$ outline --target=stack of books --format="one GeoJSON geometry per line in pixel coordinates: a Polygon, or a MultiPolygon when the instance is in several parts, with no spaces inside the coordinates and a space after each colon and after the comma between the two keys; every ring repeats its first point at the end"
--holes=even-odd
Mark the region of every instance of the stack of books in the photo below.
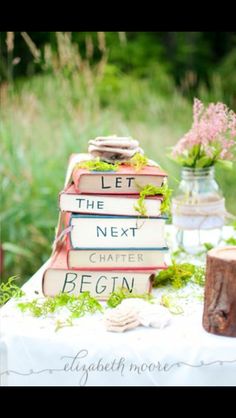
{"type": "Polygon", "coordinates": [[[64,238],[52,257],[50,265],[44,273],[43,282],[43,291],[45,296],[54,296],[62,292],[77,295],[84,292],[89,291],[91,295],[101,300],[107,299],[111,293],[122,287],[135,294],[140,294],[151,291],[153,276],[161,269],[165,268],[164,256],[168,250],[165,242],[164,231],[166,216],[161,213],[162,194],[145,198],[145,216],[141,216],[136,207],[141,188],[148,184],[160,187],[166,182],[167,174],[157,166],[146,166],[138,171],[129,165],[122,164],[114,171],[107,171],[101,172],[75,167],[68,185],[59,195],[59,208],[64,221],[64,238]]]}

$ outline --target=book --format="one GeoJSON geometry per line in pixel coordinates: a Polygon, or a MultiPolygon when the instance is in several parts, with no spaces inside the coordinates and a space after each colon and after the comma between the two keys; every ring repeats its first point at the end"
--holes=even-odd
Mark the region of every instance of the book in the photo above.
{"type": "Polygon", "coordinates": [[[141,188],[148,184],[151,184],[158,187],[162,186],[167,178],[167,174],[158,167],[156,166],[147,166],[137,172],[131,166],[120,165],[116,171],[105,171],[107,172],[90,171],[86,169],[76,168],[73,170],[72,177],[76,191],[80,193],[95,194],[139,194],[141,188]]]}
{"type": "Polygon", "coordinates": [[[121,250],[145,248],[154,249],[166,247],[164,232],[165,217],[153,218],[124,217],[122,216],[108,216],[84,215],[71,213],[66,213],[67,235],[68,248],[79,249],[89,249],[93,248],[108,249],[121,249],[121,250]]]}
{"type": "Polygon", "coordinates": [[[55,254],[51,261],[51,263],[44,273],[43,277],[42,286],[43,294],[49,297],[53,297],[61,293],[64,293],[78,295],[89,290],[91,296],[101,300],[106,300],[111,293],[121,288],[127,289],[131,293],[141,294],[151,291],[153,281],[155,273],[154,271],[96,271],[71,270],[67,268],[67,252],[65,246],[55,253],[55,254]]]}
{"type": "MultiPolygon", "coordinates": [[[[86,214],[86,213],[95,214],[138,216],[138,212],[133,208],[137,203],[138,197],[133,195],[91,195],[85,194],[81,195],[76,192],[74,185],[71,185],[59,194],[59,207],[61,211],[65,211],[86,214]]],[[[163,198],[160,194],[158,196],[145,197],[145,206],[147,210],[146,215],[154,217],[160,215],[161,205],[163,198]]]]}
{"type": "Polygon", "coordinates": [[[168,251],[168,248],[154,249],[152,250],[139,248],[135,250],[116,250],[104,249],[78,250],[68,249],[68,267],[72,269],[97,270],[101,269],[110,270],[114,269],[119,270],[125,269],[133,270],[152,269],[156,270],[161,268],[165,268],[165,256],[168,251]]]}

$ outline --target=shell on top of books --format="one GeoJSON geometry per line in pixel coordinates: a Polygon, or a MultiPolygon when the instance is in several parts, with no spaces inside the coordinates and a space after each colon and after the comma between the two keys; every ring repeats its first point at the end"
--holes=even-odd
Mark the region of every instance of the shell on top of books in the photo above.
{"type": "Polygon", "coordinates": [[[128,137],[119,137],[115,135],[114,136],[100,137],[94,138],[96,139],[89,140],[89,144],[88,151],[93,157],[99,157],[103,161],[110,163],[113,163],[117,161],[125,161],[130,159],[137,153],[144,154],[143,149],[139,145],[139,141],[135,139],[128,137]]]}

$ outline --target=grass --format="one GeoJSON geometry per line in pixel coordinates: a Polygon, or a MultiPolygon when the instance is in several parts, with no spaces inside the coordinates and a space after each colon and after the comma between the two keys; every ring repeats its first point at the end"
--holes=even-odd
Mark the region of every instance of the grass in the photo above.
{"type": "MultiPolygon", "coordinates": [[[[156,160],[170,173],[170,188],[176,188],[179,176],[179,169],[167,157],[168,149],[190,128],[192,113],[191,104],[179,94],[170,81],[168,87],[165,79],[165,86],[158,86],[158,78],[154,80],[137,80],[126,75],[118,74],[113,66],[107,65],[102,77],[93,78],[92,72],[80,75],[77,71],[69,76],[60,71],[54,74],[44,74],[18,82],[13,86],[2,86],[1,90],[0,131],[2,156],[0,166],[2,180],[1,209],[2,239],[4,251],[4,277],[19,274],[23,283],[42,265],[50,255],[58,213],[58,193],[63,187],[68,158],[71,153],[87,151],[87,140],[96,136],[110,134],[129,135],[139,140],[147,155],[156,160]]],[[[233,170],[229,172],[221,168],[217,172],[217,177],[226,197],[228,210],[236,214],[236,202],[234,194],[236,179],[235,165],[233,170]]]]}

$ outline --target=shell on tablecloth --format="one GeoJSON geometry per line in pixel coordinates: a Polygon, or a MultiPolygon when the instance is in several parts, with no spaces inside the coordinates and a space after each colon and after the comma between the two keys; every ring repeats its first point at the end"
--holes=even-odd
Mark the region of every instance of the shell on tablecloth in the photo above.
{"type": "Polygon", "coordinates": [[[107,331],[119,332],[123,332],[130,329],[135,328],[140,325],[147,327],[150,327],[162,329],[169,325],[171,322],[171,315],[167,309],[159,304],[155,303],[152,304],[148,302],[141,299],[135,298],[129,298],[123,300],[116,308],[108,311],[105,316],[105,322],[107,331]]]}
{"type": "Polygon", "coordinates": [[[108,311],[105,316],[105,322],[106,328],[108,331],[119,332],[123,332],[130,329],[135,328],[140,324],[137,314],[136,310],[131,307],[123,306],[120,305],[114,309],[108,311]]]}
{"type": "Polygon", "coordinates": [[[171,321],[171,315],[168,310],[168,309],[156,303],[150,303],[141,299],[135,298],[131,298],[129,299],[125,299],[121,302],[121,306],[128,308],[133,309],[137,312],[138,319],[141,325],[148,327],[152,327],[161,329],[169,325],[171,321]]]}
{"type": "Polygon", "coordinates": [[[143,149],[139,147],[139,141],[135,139],[128,137],[119,137],[115,135],[114,136],[100,137],[93,139],[89,140],[89,144],[88,151],[93,157],[99,157],[103,161],[111,163],[118,161],[124,161],[128,160],[133,157],[137,153],[144,154],[143,149]]]}

